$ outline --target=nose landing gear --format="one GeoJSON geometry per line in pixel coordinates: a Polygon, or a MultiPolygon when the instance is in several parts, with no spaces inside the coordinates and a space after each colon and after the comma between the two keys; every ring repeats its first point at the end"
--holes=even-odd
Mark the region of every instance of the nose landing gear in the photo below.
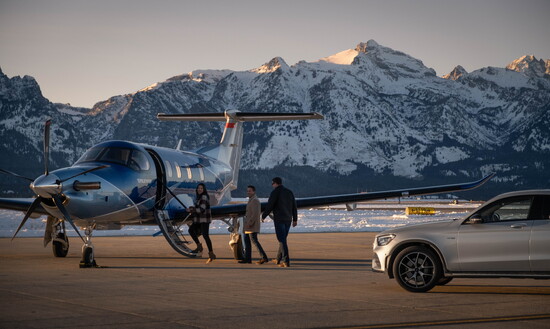
{"type": "Polygon", "coordinates": [[[88,225],[85,230],[85,238],[84,236],[85,243],[82,247],[82,258],[79,264],[79,268],[92,268],[99,267],[95,262],[93,245],[91,241],[92,232],[95,227],[95,224],[91,225],[88,225]]]}

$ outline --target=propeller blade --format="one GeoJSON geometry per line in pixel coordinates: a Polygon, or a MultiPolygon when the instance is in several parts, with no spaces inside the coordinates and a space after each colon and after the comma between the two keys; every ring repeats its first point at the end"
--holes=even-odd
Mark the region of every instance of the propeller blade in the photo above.
{"type": "Polygon", "coordinates": [[[34,180],[30,178],[14,173],[3,169],[0,169],[0,172],[6,173],[7,174],[12,175],[16,177],[22,178],[30,181],[33,182],[34,180]]]}
{"type": "Polygon", "coordinates": [[[109,167],[109,165],[102,165],[82,172],[65,179],[61,180],[60,183],[62,183],[66,181],[81,175],[97,170],[109,167]]]}
{"type": "Polygon", "coordinates": [[[53,198],[54,202],[57,207],[61,212],[63,215],[65,220],[69,222],[84,243],[86,243],[79,231],[77,227],[75,225],[66,209],[57,195],[54,195],[53,198]]]}
{"type": "Polygon", "coordinates": [[[13,240],[16,236],[20,230],[24,225],[30,216],[33,212],[36,207],[42,202],[42,198],[41,197],[37,197],[33,202],[27,211],[22,221],[15,232],[11,240],[13,240]]]}
{"type": "Polygon", "coordinates": [[[44,157],[45,175],[49,174],[48,166],[49,160],[49,156],[50,136],[50,131],[51,119],[46,121],[44,128],[44,157]]]}

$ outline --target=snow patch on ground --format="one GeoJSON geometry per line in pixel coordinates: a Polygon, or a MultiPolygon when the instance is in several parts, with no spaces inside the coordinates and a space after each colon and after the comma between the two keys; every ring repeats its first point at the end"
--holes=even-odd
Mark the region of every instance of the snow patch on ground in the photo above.
{"type": "MultiPolygon", "coordinates": [[[[405,215],[404,209],[396,209],[394,204],[376,205],[376,209],[365,208],[354,211],[346,211],[344,207],[321,209],[299,210],[299,217],[298,226],[292,228],[292,232],[359,232],[382,231],[389,228],[432,221],[441,221],[465,217],[474,206],[479,204],[469,204],[468,206],[461,204],[445,206],[445,211],[437,211],[434,216],[422,215],[405,215]]],[[[143,236],[152,235],[160,231],[157,226],[127,226],[119,230],[94,230],[93,236],[143,236]]],[[[23,217],[24,213],[8,210],[0,210],[0,237],[12,237],[23,217]]],[[[44,233],[46,216],[36,219],[29,219],[22,230],[18,233],[18,237],[41,237],[44,233]]],[[[227,225],[219,220],[213,220],[210,229],[210,234],[228,234],[227,225]]],[[[264,233],[274,233],[274,228],[271,220],[267,219],[260,229],[264,233]]],[[[76,233],[70,228],[69,236],[76,237],[76,233]]],[[[427,204],[421,206],[435,206],[427,204]]]]}

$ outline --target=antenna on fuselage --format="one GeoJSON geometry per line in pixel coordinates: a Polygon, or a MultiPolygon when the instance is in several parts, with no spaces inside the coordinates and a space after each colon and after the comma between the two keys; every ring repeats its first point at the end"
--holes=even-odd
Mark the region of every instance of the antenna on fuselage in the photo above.
{"type": "Polygon", "coordinates": [[[179,151],[180,149],[181,151],[182,139],[179,139],[178,143],[175,149],[179,151]]]}

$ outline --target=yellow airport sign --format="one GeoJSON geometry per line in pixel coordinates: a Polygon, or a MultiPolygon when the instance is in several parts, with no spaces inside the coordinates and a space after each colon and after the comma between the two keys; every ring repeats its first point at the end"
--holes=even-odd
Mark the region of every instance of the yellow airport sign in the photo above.
{"type": "Polygon", "coordinates": [[[435,215],[435,208],[431,207],[406,207],[406,215],[435,215]]]}

